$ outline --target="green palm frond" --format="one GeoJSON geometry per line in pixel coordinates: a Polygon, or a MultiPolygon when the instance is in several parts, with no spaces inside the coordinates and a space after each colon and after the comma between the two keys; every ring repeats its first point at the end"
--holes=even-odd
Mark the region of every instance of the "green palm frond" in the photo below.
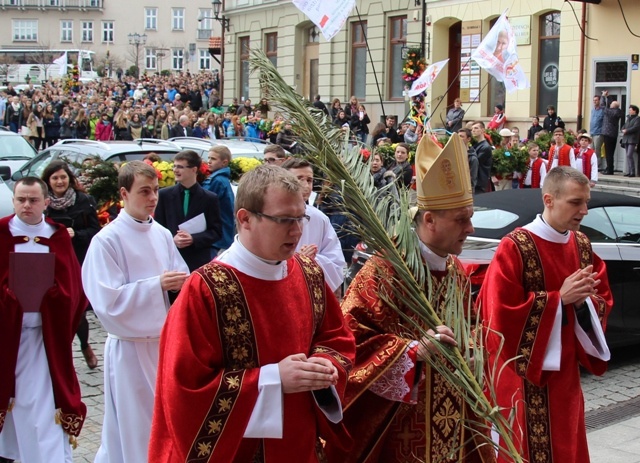
{"type": "MultiPolygon", "coordinates": [[[[420,334],[428,338],[426,327],[432,328],[445,324],[453,328],[460,346],[474,345],[476,362],[472,372],[469,366],[471,353],[468,349],[460,350],[435,342],[439,355],[433,355],[430,362],[480,418],[490,423],[504,440],[506,448],[499,449],[515,462],[523,461],[511,439],[509,423],[486,398],[483,391],[483,366],[481,360],[484,356],[482,341],[482,330],[468,322],[472,317],[472,308],[465,295],[470,288],[460,288],[455,272],[449,272],[448,281],[435,287],[422,260],[418,238],[413,228],[412,218],[406,212],[410,207],[410,195],[406,189],[400,187],[395,195],[374,186],[368,163],[363,162],[359,146],[351,147],[343,131],[330,122],[322,111],[315,109],[286,83],[262,51],[252,50],[250,60],[252,71],[258,73],[262,90],[274,107],[278,107],[291,122],[307,151],[307,159],[315,164],[341,192],[343,200],[341,207],[354,224],[357,233],[372,252],[381,255],[393,267],[394,279],[389,284],[396,300],[384,300],[392,307],[420,334]],[[447,313],[442,321],[429,302],[437,298],[446,302],[447,313]],[[416,317],[408,317],[396,304],[407,308],[416,317]],[[447,363],[454,367],[452,372],[447,363]]],[[[487,429],[487,423],[475,423],[477,427],[487,429]]],[[[486,445],[496,445],[487,438],[486,445]]]]}

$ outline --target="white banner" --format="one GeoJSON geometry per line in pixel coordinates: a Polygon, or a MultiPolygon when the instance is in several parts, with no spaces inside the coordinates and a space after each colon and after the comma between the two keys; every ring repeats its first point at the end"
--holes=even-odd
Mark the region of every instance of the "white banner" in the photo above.
{"type": "Polygon", "coordinates": [[[293,4],[309,18],[320,30],[327,41],[330,41],[341,29],[353,9],[355,5],[355,0],[293,0],[293,4]]]}
{"type": "Polygon", "coordinates": [[[471,56],[474,61],[499,81],[504,82],[507,92],[511,92],[515,90],[529,88],[530,84],[519,63],[516,46],[516,38],[505,12],[499,18],[477,48],[473,51],[471,56]]]}
{"type": "Polygon", "coordinates": [[[449,59],[445,60],[431,64],[421,75],[419,78],[414,81],[408,93],[408,96],[411,97],[415,96],[425,91],[429,87],[430,87],[440,72],[444,67],[448,63],[449,59]]]}
{"type": "Polygon", "coordinates": [[[67,52],[65,51],[62,56],[54,60],[53,63],[59,65],[59,76],[62,77],[66,75],[67,73],[67,67],[68,61],[67,56],[67,52]]]}

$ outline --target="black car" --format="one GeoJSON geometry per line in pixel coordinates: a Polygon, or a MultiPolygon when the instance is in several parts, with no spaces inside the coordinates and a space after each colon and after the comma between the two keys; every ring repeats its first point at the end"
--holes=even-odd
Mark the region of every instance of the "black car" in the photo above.
{"type": "MultiPolygon", "coordinates": [[[[606,335],[610,347],[640,343],[640,198],[596,191],[592,191],[588,215],[583,218],[580,229],[591,241],[594,252],[606,262],[609,281],[614,299],[614,307],[608,319],[606,335]]],[[[499,191],[475,196],[473,223],[476,232],[466,240],[461,258],[476,290],[481,285],[486,271],[501,238],[514,229],[532,222],[543,210],[542,195],[539,189],[518,189],[499,191]]]]}
{"type": "MultiPolygon", "coordinates": [[[[614,299],[614,307],[608,319],[606,337],[610,346],[619,346],[640,343],[640,197],[635,197],[596,191],[591,191],[591,200],[588,205],[589,213],[583,218],[580,229],[591,241],[594,252],[606,262],[610,286],[614,299]]],[[[531,223],[539,213],[543,212],[541,189],[517,189],[499,191],[474,196],[474,214],[472,221],[475,231],[466,241],[459,257],[471,279],[474,295],[478,292],[501,238],[514,229],[531,223]]],[[[356,274],[370,256],[364,244],[360,243],[355,249],[352,262],[345,279],[345,289],[356,274]]]]}

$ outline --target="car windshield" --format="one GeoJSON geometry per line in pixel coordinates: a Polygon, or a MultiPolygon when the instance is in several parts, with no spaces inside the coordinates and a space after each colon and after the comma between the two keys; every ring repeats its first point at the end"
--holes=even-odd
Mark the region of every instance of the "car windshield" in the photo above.
{"type": "Polygon", "coordinates": [[[36,153],[29,143],[23,138],[19,136],[3,136],[0,140],[0,160],[18,160],[22,159],[27,160],[32,159],[36,153]]]}
{"type": "Polygon", "coordinates": [[[500,209],[487,208],[479,207],[475,207],[472,222],[474,228],[489,229],[501,229],[506,227],[515,222],[519,217],[517,214],[500,209]]]}

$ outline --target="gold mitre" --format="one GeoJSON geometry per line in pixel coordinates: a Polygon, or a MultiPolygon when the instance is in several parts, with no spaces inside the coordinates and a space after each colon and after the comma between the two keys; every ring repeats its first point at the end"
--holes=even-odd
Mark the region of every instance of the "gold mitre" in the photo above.
{"type": "Polygon", "coordinates": [[[450,138],[445,147],[441,148],[427,135],[423,136],[418,146],[415,158],[417,197],[418,208],[424,210],[443,210],[472,205],[473,201],[468,160],[467,148],[456,132],[450,138]]]}

